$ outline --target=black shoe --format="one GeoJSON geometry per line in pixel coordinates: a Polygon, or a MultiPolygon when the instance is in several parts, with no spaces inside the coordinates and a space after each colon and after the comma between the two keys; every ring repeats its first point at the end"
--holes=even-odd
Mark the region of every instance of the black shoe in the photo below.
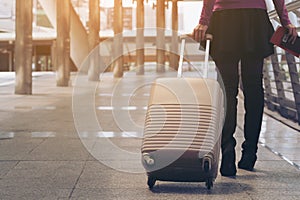
{"type": "Polygon", "coordinates": [[[238,168],[243,169],[248,171],[252,171],[254,170],[254,166],[257,159],[257,158],[256,154],[251,154],[243,153],[242,156],[241,160],[238,163],[238,168]]]}
{"type": "Polygon", "coordinates": [[[231,177],[236,176],[236,171],[237,173],[235,162],[235,152],[233,151],[234,152],[229,152],[222,156],[222,160],[221,165],[220,172],[222,176],[231,177]]]}
{"type": "Polygon", "coordinates": [[[223,165],[220,170],[221,175],[227,177],[232,177],[236,176],[236,172],[237,172],[235,164],[233,165],[223,165]]]}

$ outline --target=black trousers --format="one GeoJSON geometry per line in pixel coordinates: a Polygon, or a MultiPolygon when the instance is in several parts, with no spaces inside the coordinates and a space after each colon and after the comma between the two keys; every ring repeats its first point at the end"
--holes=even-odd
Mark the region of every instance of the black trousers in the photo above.
{"type": "Polygon", "coordinates": [[[236,141],[234,137],[234,133],[236,128],[237,114],[237,100],[239,81],[241,77],[243,87],[245,115],[244,118],[244,134],[245,140],[242,145],[243,152],[256,153],[257,151],[257,146],[261,128],[264,103],[264,92],[262,80],[263,76],[263,68],[264,58],[250,54],[246,55],[224,54],[221,56],[214,59],[223,81],[226,95],[226,112],[225,121],[222,132],[221,146],[223,155],[227,152],[233,151],[236,145],[236,141]],[[241,64],[241,71],[239,68],[239,61],[241,64]]]}

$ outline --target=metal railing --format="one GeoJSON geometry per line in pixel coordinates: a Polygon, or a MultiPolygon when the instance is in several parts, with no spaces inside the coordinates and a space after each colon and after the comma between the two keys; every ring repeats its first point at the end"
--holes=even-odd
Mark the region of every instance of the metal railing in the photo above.
{"type": "MultiPolygon", "coordinates": [[[[267,59],[265,63],[264,74],[265,96],[265,100],[267,108],[273,111],[277,111],[280,115],[286,118],[296,122],[300,125],[300,92],[299,73],[300,59],[277,47],[276,46],[274,55],[267,59]]],[[[300,19],[300,1],[294,1],[287,4],[287,10],[294,13],[300,19]]],[[[279,20],[275,10],[269,12],[270,19],[279,22],[279,20]]]]}

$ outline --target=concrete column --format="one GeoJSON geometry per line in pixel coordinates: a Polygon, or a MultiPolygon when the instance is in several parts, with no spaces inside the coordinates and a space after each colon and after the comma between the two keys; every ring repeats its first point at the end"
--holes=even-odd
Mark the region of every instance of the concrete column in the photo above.
{"type": "Polygon", "coordinates": [[[56,52],[56,41],[53,41],[51,47],[51,57],[52,71],[56,71],[56,65],[57,61],[56,52]]]}
{"type": "Polygon", "coordinates": [[[10,72],[13,71],[13,53],[11,50],[7,53],[9,53],[9,70],[10,72]]]}
{"type": "Polygon", "coordinates": [[[136,54],[136,68],[137,66],[136,73],[138,75],[143,75],[144,73],[144,0],[137,0],[137,10],[136,14],[137,24],[137,28],[136,47],[137,49],[136,54]]]}
{"type": "Polygon", "coordinates": [[[172,36],[170,58],[170,67],[172,67],[177,70],[178,68],[179,61],[178,50],[178,0],[172,0],[172,36]]]}
{"type": "Polygon", "coordinates": [[[45,56],[46,58],[46,71],[50,71],[49,68],[49,56],[45,56]]]}
{"type": "Polygon", "coordinates": [[[16,74],[15,83],[15,94],[32,94],[32,25],[33,15],[32,11],[33,1],[31,0],[16,0],[16,30],[15,53],[15,70],[16,74]]]}
{"type": "Polygon", "coordinates": [[[118,78],[123,76],[123,62],[124,64],[123,57],[123,38],[122,34],[123,30],[122,5],[122,0],[114,0],[114,32],[113,51],[113,56],[114,60],[113,67],[113,71],[114,77],[118,78]]]}
{"type": "Polygon", "coordinates": [[[57,10],[57,30],[56,51],[56,76],[57,86],[69,86],[70,76],[70,12],[71,4],[70,0],[56,0],[57,10]]]}
{"type": "Polygon", "coordinates": [[[100,70],[99,61],[100,51],[99,53],[99,48],[95,48],[98,46],[99,42],[100,22],[100,0],[95,0],[91,1],[91,0],[89,2],[89,33],[88,37],[89,41],[89,52],[93,51],[94,52],[90,55],[88,76],[90,81],[98,81],[99,79],[100,70]]]}
{"type": "Polygon", "coordinates": [[[157,48],[157,72],[164,72],[165,70],[165,0],[157,0],[156,11],[156,16],[157,34],[156,42],[157,48]]]}

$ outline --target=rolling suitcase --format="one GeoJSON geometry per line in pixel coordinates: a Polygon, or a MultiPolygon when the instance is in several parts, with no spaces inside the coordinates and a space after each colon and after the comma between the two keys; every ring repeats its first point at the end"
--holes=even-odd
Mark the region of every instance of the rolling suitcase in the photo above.
{"type": "Polygon", "coordinates": [[[182,38],[181,45],[180,59],[178,71],[178,77],[164,78],[159,78],[155,80],[151,87],[151,91],[145,121],[144,133],[141,150],[142,156],[142,163],[148,175],[148,185],[151,190],[155,184],[156,180],[164,181],[187,182],[205,182],[208,189],[212,188],[214,180],[217,176],[220,150],[220,137],[222,129],[224,117],[224,97],[223,92],[219,84],[216,80],[206,78],[207,77],[209,50],[209,40],[207,40],[207,45],[205,59],[205,68],[206,73],[205,78],[187,78],[182,77],[182,71],[183,55],[185,43],[185,38],[182,38]]]}

